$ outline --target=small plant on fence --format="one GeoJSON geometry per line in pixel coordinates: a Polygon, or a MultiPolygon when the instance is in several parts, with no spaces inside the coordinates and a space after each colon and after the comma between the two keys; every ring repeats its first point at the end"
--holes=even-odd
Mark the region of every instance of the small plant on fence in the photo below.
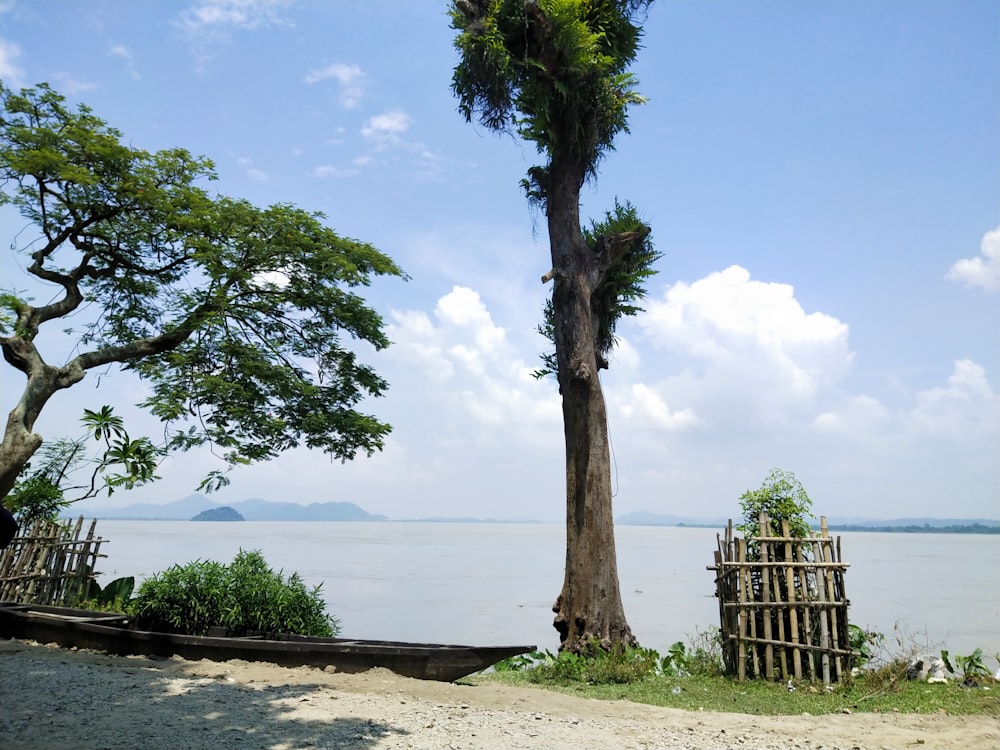
{"type": "Polygon", "coordinates": [[[853,661],[852,666],[859,668],[863,667],[872,661],[878,651],[884,647],[885,635],[874,631],[867,631],[859,626],[848,623],[848,630],[851,649],[853,653],[853,661]]]}
{"type": "MultiPolygon", "coordinates": [[[[735,525],[748,541],[748,556],[751,561],[759,560],[759,544],[751,539],[761,536],[783,536],[782,521],[787,522],[791,536],[804,539],[810,536],[811,528],[810,524],[812,501],[804,488],[793,473],[774,468],[770,472],[759,489],[745,491],[739,500],[744,519],[743,523],[735,525]],[[770,520],[770,529],[761,529],[759,521],[761,513],[766,513],[770,520]]],[[[811,551],[806,547],[802,551],[807,557],[811,551]]]]}
{"type": "Polygon", "coordinates": [[[284,633],[329,637],[339,633],[339,623],[325,612],[326,605],[320,594],[321,586],[308,589],[297,572],[286,578],[268,567],[260,552],[247,552],[241,550],[230,565],[198,560],[182,566],[175,565],[143,582],[127,609],[141,627],[200,635],[208,633],[210,628],[221,627],[233,634],[256,632],[269,634],[284,633]]]}

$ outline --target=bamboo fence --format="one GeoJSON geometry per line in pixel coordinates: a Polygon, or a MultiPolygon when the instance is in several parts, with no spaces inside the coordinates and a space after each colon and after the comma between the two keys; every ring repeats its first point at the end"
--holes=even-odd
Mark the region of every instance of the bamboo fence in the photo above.
{"type": "Polygon", "coordinates": [[[98,558],[107,556],[99,552],[103,539],[95,536],[96,520],[91,521],[84,537],[84,520],[82,516],[74,522],[35,521],[27,534],[16,537],[0,555],[0,601],[52,605],[75,605],[86,598],[90,586],[98,574],[95,568],[98,558]]]}
{"type": "Polygon", "coordinates": [[[717,535],[718,549],[714,552],[715,564],[707,569],[716,571],[716,595],[719,601],[723,657],[726,671],[742,681],[748,678],[821,680],[828,685],[838,680],[851,668],[853,660],[848,623],[849,601],[845,595],[844,576],[848,564],[842,562],[840,540],[829,536],[825,517],[821,518],[821,533],[805,538],[791,537],[787,521],[782,521],[782,536],[771,536],[771,523],[766,514],[760,514],[759,525],[762,536],[745,539],[734,536],[732,520],[728,524],[724,537],[717,535]]]}

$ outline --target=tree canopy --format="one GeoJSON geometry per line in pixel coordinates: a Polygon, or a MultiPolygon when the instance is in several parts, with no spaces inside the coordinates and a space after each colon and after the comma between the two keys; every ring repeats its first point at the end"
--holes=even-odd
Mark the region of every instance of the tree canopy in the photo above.
{"type": "Polygon", "coordinates": [[[388,384],[358,356],[366,346],[378,350],[388,345],[381,317],[357,291],[379,276],[406,278],[401,268],[368,243],[341,237],[323,223],[325,216],[283,203],[260,208],[246,201],[209,192],[204,184],[217,178],[211,161],[176,147],[151,153],[125,144],[121,134],[83,105],[73,109],[47,84],[15,92],[0,85],[0,204],[14,205],[34,231],[18,233],[26,273],[55,292],[38,306],[11,287],[0,296],[0,343],[5,361],[27,377],[24,391],[8,417],[0,449],[0,498],[5,496],[42,439],[31,430],[51,395],[80,381],[91,369],[117,364],[144,379],[152,393],[141,405],[164,422],[167,450],[211,444],[232,464],[266,460],[300,444],[345,460],[380,449],[390,426],[356,408],[365,398],[383,395],[388,384]],[[56,322],[74,325],[75,353],[63,364],[48,363],[35,342],[44,325],[56,322]]]}
{"type": "MultiPolygon", "coordinates": [[[[575,0],[456,0],[452,14],[453,25],[461,32],[456,41],[461,57],[453,76],[453,88],[459,99],[459,111],[470,121],[475,115],[488,129],[511,131],[534,143],[547,160],[576,165],[580,182],[596,173],[597,166],[619,132],[627,130],[627,108],[644,100],[635,90],[636,80],[628,70],[640,47],[641,27],[634,21],[652,0],[606,0],[598,2],[575,0]]],[[[549,168],[541,165],[529,171],[529,184],[535,197],[544,200],[551,188],[547,180],[549,168]]]]}

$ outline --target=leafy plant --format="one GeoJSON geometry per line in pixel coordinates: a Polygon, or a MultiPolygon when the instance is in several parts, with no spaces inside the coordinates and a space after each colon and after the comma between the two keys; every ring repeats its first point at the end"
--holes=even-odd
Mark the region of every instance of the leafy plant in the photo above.
{"type": "Polygon", "coordinates": [[[860,668],[871,662],[877,651],[883,644],[885,640],[885,634],[873,631],[868,631],[856,625],[848,623],[848,632],[851,649],[854,655],[853,660],[854,666],[860,668]]]}
{"type": "MultiPolygon", "coordinates": [[[[749,540],[764,535],[783,536],[782,523],[787,521],[791,537],[806,538],[810,535],[811,527],[808,519],[813,517],[810,511],[813,502],[793,473],[774,468],[769,473],[760,488],[744,492],[739,499],[744,521],[735,527],[749,540]],[[766,513],[770,522],[771,529],[760,529],[759,518],[762,513],[766,513]]],[[[748,540],[748,554],[751,560],[759,559],[759,544],[748,540]]],[[[804,552],[808,555],[812,551],[806,548],[804,552]]]]}
{"type": "Polygon", "coordinates": [[[685,644],[681,641],[676,641],[668,650],[667,654],[661,658],[659,668],[662,674],[679,676],[689,674],[687,667],[688,656],[685,644]]]}
{"type": "MultiPolygon", "coordinates": [[[[17,520],[24,534],[37,520],[55,520],[70,505],[70,501],[66,500],[62,489],[48,476],[42,470],[28,475],[18,481],[4,502],[11,513],[17,520]]],[[[31,464],[26,464],[22,474],[26,474],[31,468],[31,464]]]]}
{"type": "Polygon", "coordinates": [[[84,608],[105,611],[124,612],[127,607],[135,587],[135,578],[130,576],[112,580],[103,589],[94,579],[90,582],[79,605],[84,608]]]}
{"type": "Polygon", "coordinates": [[[964,656],[958,654],[954,655],[954,661],[958,666],[958,670],[954,667],[948,650],[941,650],[941,657],[948,671],[953,674],[960,674],[964,683],[972,683],[979,679],[991,677],[990,670],[983,661],[983,653],[981,648],[976,648],[972,654],[964,656]]]}
{"type": "Polygon", "coordinates": [[[534,667],[540,661],[545,658],[545,652],[537,650],[527,654],[522,654],[507,658],[500,661],[493,665],[492,670],[496,672],[521,672],[534,667]]]}
{"type": "Polygon", "coordinates": [[[717,626],[703,631],[697,631],[690,644],[690,649],[681,640],[673,644],[661,661],[661,670],[664,675],[705,676],[716,676],[724,673],[721,632],[717,626]]]}
{"type": "Polygon", "coordinates": [[[226,628],[229,632],[241,634],[249,631],[267,633],[290,633],[327,637],[339,633],[339,622],[325,613],[326,605],[320,594],[321,585],[308,590],[298,573],[294,573],[286,579],[281,573],[270,569],[259,551],[249,552],[241,550],[229,566],[213,561],[198,560],[182,566],[175,565],[143,582],[127,610],[143,627],[200,635],[215,627],[226,628]]]}
{"type": "Polygon", "coordinates": [[[609,650],[594,641],[581,653],[564,650],[555,655],[548,651],[536,651],[531,654],[509,659],[494,667],[496,672],[526,672],[532,682],[581,683],[596,685],[629,683],[644,679],[657,673],[661,661],[658,653],[652,649],[626,647],[618,644],[609,650]]]}

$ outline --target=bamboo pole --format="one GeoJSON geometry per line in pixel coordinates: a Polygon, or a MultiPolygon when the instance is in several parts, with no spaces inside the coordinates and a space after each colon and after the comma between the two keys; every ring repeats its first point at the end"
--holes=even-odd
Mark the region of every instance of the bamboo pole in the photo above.
{"type": "MultiPolygon", "coordinates": [[[[762,619],[763,637],[766,644],[764,651],[764,673],[767,680],[774,680],[774,647],[771,642],[773,637],[772,628],[772,610],[770,606],[771,596],[771,567],[766,567],[761,570],[760,598],[764,605],[762,609],[762,619]]],[[[770,547],[769,543],[761,542],[759,546],[759,561],[769,563],[770,547]]],[[[759,518],[759,529],[769,528],[770,521],[766,513],[760,513],[759,518]]]]}
{"type": "MultiPolygon", "coordinates": [[[[738,654],[738,680],[742,683],[746,678],[748,656],[746,650],[748,624],[746,610],[741,607],[738,611],[739,627],[738,654]]],[[[738,602],[742,605],[747,599],[747,591],[749,580],[749,572],[744,568],[737,568],[738,592],[738,602]]],[[[746,544],[744,539],[736,538],[736,556],[737,562],[742,562],[746,555],[746,544]]],[[[754,651],[754,659],[756,662],[756,655],[754,651]]]]}
{"type": "MultiPolygon", "coordinates": [[[[819,610],[820,624],[820,636],[822,677],[824,685],[831,685],[830,661],[829,652],[830,646],[830,625],[828,617],[828,608],[824,607],[819,610]]],[[[817,598],[824,603],[827,599],[826,569],[819,569],[817,573],[817,598]]],[[[820,540],[814,540],[813,545],[814,555],[817,561],[824,561],[823,551],[824,547],[820,540]]]]}

